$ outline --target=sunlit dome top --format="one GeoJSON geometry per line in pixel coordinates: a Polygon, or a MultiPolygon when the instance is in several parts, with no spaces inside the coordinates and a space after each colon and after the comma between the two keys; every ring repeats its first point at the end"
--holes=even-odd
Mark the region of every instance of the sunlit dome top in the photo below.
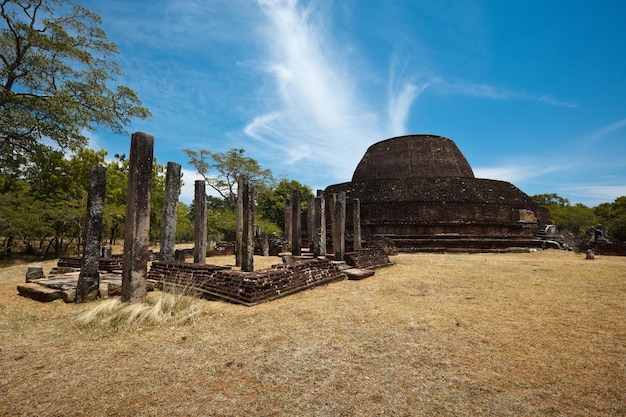
{"type": "Polygon", "coordinates": [[[399,179],[433,177],[474,177],[472,169],[468,162],[453,141],[444,137],[432,135],[406,135],[385,140],[370,146],[354,171],[352,181],[361,181],[383,179],[399,179]]]}

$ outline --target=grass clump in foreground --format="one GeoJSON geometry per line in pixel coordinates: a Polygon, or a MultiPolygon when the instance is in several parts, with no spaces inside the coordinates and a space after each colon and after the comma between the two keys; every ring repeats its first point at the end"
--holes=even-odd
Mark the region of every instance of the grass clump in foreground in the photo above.
{"type": "Polygon", "coordinates": [[[75,315],[76,322],[83,326],[100,326],[114,328],[131,328],[151,326],[176,325],[193,323],[196,317],[202,313],[202,301],[186,290],[173,289],[165,292],[157,291],[148,293],[144,303],[122,303],[118,297],[95,302],[87,308],[75,315]]]}

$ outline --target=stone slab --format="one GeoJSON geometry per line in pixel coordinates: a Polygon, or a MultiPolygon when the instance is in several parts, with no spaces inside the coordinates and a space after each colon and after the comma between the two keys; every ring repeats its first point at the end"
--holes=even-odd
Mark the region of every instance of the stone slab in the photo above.
{"type": "Polygon", "coordinates": [[[63,297],[63,291],[51,288],[37,284],[38,283],[28,282],[30,283],[18,284],[17,287],[18,291],[21,296],[27,297],[37,301],[45,302],[49,302],[64,298],[63,297]]]}
{"type": "Polygon", "coordinates": [[[375,271],[367,269],[350,268],[342,271],[345,275],[346,274],[349,280],[360,280],[374,275],[375,271]]]}

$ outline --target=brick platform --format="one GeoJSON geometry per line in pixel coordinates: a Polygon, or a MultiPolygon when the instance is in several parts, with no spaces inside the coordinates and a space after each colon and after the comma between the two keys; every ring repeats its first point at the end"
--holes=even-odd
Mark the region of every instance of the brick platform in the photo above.
{"type": "MultiPolygon", "coordinates": [[[[99,258],[99,270],[110,272],[115,271],[121,271],[122,269],[123,260],[122,256],[116,256],[109,258],[99,258]]],[[[57,262],[57,266],[60,268],[74,268],[79,269],[82,267],[83,257],[61,257],[57,262]]]]}
{"type": "Polygon", "coordinates": [[[161,283],[165,283],[195,290],[208,296],[249,306],[279,298],[314,286],[333,281],[346,279],[346,275],[334,264],[330,261],[325,259],[311,259],[275,265],[270,268],[251,272],[244,272],[232,270],[227,267],[223,267],[211,265],[171,262],[153,262],[149,274],[149,279],[161,283]]]}

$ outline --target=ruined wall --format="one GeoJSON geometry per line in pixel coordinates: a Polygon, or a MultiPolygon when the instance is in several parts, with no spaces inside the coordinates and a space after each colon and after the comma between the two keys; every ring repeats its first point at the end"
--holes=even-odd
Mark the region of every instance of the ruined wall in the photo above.
{"type": "MultiPolygon", "coordinates": [[[[99,258],[98,269],[102,271],[112,272],[113,271],[122,271],[123,258],[120,256],[115,256],[110,258],[99,258]]],[[[74,268],[79,269],[82,267],[83,259],[82,257],[61,257],[57,262],[57,266],[60,268],[74,268]]]]}
{"type": "Polygon", "coordinates": [[[392,263],[383,249],[377,248],[370,249],[364,249],[354,252],[348,252],[344,254],[344,259],[347,265],[349,265],[355,268],[364,269],[374,268],[383,266],[392,265],[392,263]]]}
{"type": "Polygon", "coordinates": [[[153,262],[149,275],[150,280],[194,289],[208,296],[246,305],[253,305],[285,296],[304,289],[328,282],[347,278],[336,265],[325,259],[311,259],[275,265],[271,268],[250,272],[235,271],[228,268],[211,265],[207,265],[173,262],[153,262]]]}

